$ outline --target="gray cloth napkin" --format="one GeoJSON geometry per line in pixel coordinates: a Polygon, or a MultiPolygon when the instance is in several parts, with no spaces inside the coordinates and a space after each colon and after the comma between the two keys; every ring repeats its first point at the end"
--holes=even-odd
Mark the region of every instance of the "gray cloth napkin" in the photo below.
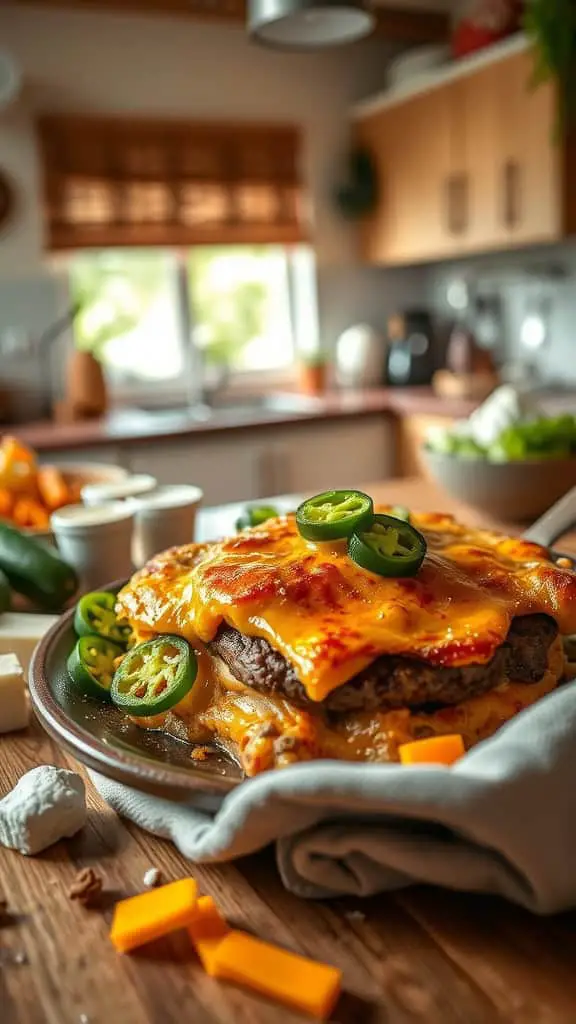
{"type": "Polygon", "coordinates": [[[104,799],[118,812],[154,834],[172,840],[183,855],[194,862],[218,862],[249,854],[275,841],[278,865],[285,886],[298,895],[311,898],[349,894],[363,896],[425,882],[453,889],[500,894],[536,912],[546,914],[576,906],[576,682],[558,690],[516,717],[490,740],[477,746],[452,768],[353,764],[333,761],[311,762],[265,774],[246,782],[229,794],[213,817],[191,806],[151,797],[92,772],[91,777],[104,799]]]}

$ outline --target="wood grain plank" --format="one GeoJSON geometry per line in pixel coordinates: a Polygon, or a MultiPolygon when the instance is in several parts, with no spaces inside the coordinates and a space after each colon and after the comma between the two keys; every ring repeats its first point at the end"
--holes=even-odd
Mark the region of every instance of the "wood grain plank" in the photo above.
{"type": "Polygon", "coordinates": [[[504,1019],[512,1024],[553,1024],[575,1020],[576,994],[576,938],[572,930],[576,921],[574,915],[566,916],[563,925],[536,917],[494,898],[437,892],[433,890],[412,890],[398,898],[401,903],[460,968],[488,995],[504,1019]]]}
{"type": "MultiPolygon", "coordinates": [[[[3,932],[2,940],[9,963],[3,969],[5,1004],[19,1024],[77,1024],[84,1013],[92,1024],[114,1020],[132,1024],[180,1021],[183,1007],[196,1024],[297,1024],[299,1016],[231,986],[219,984],[203,974],[185,934],[179,933],[127,957],[117,956],[107,937],[114,899],[141,891],[143,874],[151,865],[161,868],[167,881],[191,873],[203,891],[214,896],[231,924],[342,968],[346,993],[333,1018],[341,1024],[407,1024],[418,1020],[436,1024],[480,1024],[499,1020],[489,999],[465,978],[420,926],[389,897],[369,905],[366,923],[350,925],[346,900],[330,904],[301,901],[284,890],[269,852],[228,865],[189,865],[170,843],[149,836],[129,823],[120,821],[89,785],[89,822],[79,835],[34,858],[22,858],[18,853],[0,849],[0,883],[19,921],[3,932]],[[106,897],[101,910],[88,911],[68,898],[67,890],[78,868],[90,865],[104,876],[106,897]],[[23,950],[28,962],[19,966],[10,959],[23,950]]],[[[56,749],[35,723],[28,733],[0,740],[0,787],[3,792],[28,768],[43,759],[78,769],[74,761],[56,749]]]]}
{"type": "Polygon", "coordinates": [[[352,924],[346,917],[347,905],[345,901],[317,903],[299,901],[284,890],[273,886],[271,874],[272,866],[269,860],[252,858],[246,861],[243,870],[254,891],[264,899],[274,893],[274,908],[283,923],[282,944],[303,946],[308,955],[328,959],[343,970],[347,991],[381,1005],[385,1020],[403,1021],[408,1014],[410,1020],[442,1024],[485,1024],[499,1020],[495,1006],[483,992],[445,956],[431,937],[398,904],[394,896],[384,896],[360,904],[364,918],[352,924]]]}

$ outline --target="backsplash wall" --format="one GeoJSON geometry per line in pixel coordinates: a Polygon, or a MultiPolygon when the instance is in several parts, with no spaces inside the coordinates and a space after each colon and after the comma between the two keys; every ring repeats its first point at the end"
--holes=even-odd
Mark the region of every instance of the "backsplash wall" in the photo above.
{"type": "Polygon", "coordinates": [[[62,365],[66,342],[65,334],[52,348],[51,356],[43,359],[38,350],[40,340],[47,330],[64,316],[67,308],[67,295],[60,293],[58,279],[50,277],[33,277],[0,282],[0,416],[15,422],[32,420],[47,414],[46,398],[53,390],[50,370],[62,365]]]}
{"type": "Polygon", "coordinates": [[[475,258],[455,263],[437,265],[431,268],[428,286],[428,295],[430,303],[442,319],[453,319],[455,315],[448,302],[447,295],[449,285],[456,280],[463,279],[480,288],[483,294],[494,294],[500,297],[502,316],[500,351],[506,361],[531,362],[544,382],[576,386],[576,242],[570,244],[475,258]],[[530,351],[521,343],[521,328],[525,316],[539,296],[545,296],[550,306],[548,337],[542,348],[530,351]]]}

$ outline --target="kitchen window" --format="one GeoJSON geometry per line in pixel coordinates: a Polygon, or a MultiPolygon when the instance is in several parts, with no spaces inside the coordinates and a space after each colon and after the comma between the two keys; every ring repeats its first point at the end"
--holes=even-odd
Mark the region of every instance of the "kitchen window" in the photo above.
{"type": "Polygon", "coordinates": [[[308,246],[263,245],[199,246],[183,250],[144,249],[83,251],[69,259],[70,295],[79,308],[75,323],[75,339],[79,347],[91,350],[103,361],[111,387],[117,394],[152,391],[173,392],[175,396],[191,395],[196,387],[225,380],[231,385],[253,378],[286,379],[294,365],[297,349],[295,325],[306,332],[308,344],[314,336],[314,309],[310,302],[311,282],[313,292],[314,258],[308,246]]]}
{"type": "Polygon", "coordinates": [[[308,245],[310,209],[302,175],[302,134],[299,124],[243,123],[76,115],[43,115],[36,121],[42,167],[46,248],[52,254],[65,253],[72,297],[79,309],[75,322],[76,344],[94,351],[104,363],[114,394],[149,391],[165,399],[168,390],[191,399],[201,397],[203,390],[245,382],[253,375],[268,384],[291,373],[298,341],[313,349],[317,340],[314,257],[308,245]]]}

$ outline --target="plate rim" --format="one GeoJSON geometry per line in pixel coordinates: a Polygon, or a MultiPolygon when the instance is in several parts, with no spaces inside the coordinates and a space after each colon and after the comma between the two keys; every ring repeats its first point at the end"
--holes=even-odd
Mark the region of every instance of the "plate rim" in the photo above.
{"type": "MultiPolygon", "coordinates": [[[[201,797],[221,802],[226,795],[247,781],[247,776],[235,779],[228,776],[214,775],[208,778],[192,771],[141,757],[137,754],[109,747],[102,741],[76,724],[58,703],[51,688],[45,669],[47,657],[51,647],[72,622],[75,611],[75,604],[49,628],[36,647],[31,658],[28,676],[28,687],[33,708],[42,726],[55,741],[84,765],[116,781],[153,795],[179,802],[201,797]]],[[[554,562],[560,557],[567,557],[575,567],[576,556],[548,548],[550,561],[554,562]]],[[[118,590],[128,582],[124,579],[105,585],[101,589],[118,590]]]]}
{"type": "MultiPolygon", "coordinates": [[[[46,669],[47,658],[53,646],[74,621],[75,605],[53,623],[37,645],[31,658],[28,676],[28,686],[32,707],[42,726],[56,742],[83,764],[113,780],[151,794],[181,802],[199,795],[210,795],[222,798],[245,781],[215,774],[211,777],[152,759],[141,757],[137,754],[110,747],[101,739],[79,726],[59,704],[52,690],[46,669]]],[[[127,580],[121,580],[101,587],[107,590],[119,589],[127,580]]]]}

